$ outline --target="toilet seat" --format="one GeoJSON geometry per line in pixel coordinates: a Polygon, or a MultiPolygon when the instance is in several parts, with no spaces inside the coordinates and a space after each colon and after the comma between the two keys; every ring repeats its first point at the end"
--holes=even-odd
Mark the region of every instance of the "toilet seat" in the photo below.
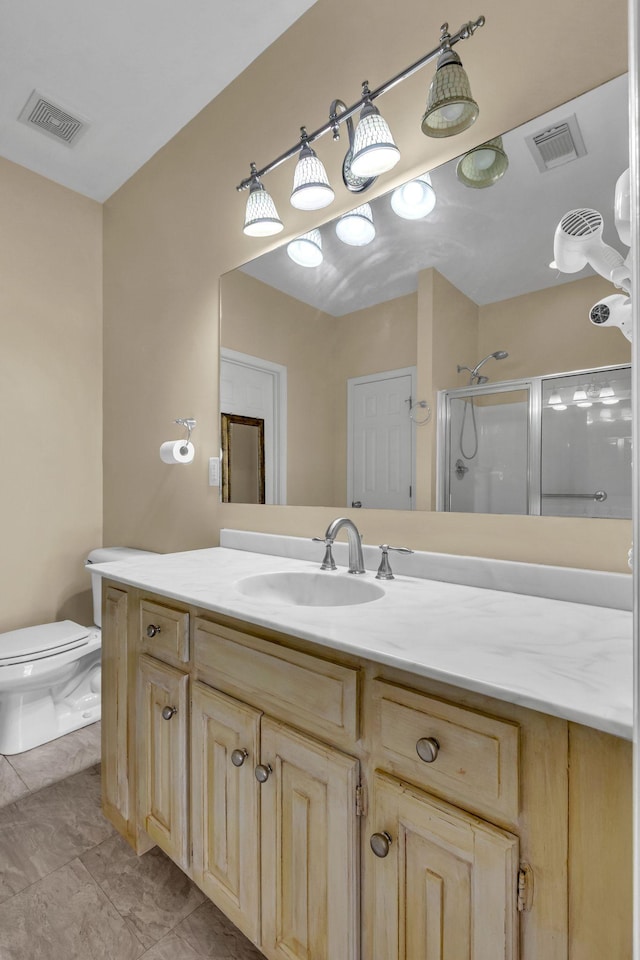
{"type": "Polygon", "coordinates": [[[62,621],[24,628],[0,634],[0,667],[32,661],[46,658],[88,645],[91,633],[89,629],[69,620],[62,621]]]}

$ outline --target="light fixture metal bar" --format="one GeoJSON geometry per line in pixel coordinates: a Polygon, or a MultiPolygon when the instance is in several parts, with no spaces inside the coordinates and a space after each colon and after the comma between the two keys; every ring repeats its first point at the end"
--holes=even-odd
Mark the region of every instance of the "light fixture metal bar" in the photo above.
{"type": "MultiPolygon", "coordinates": [[[[327,133],[335,130],[336,125],[344,122],[360,110],[367,101],[372,101],[385,93],[435,59],[455,44],[472,36],[474,32],[485,24],[485,17],[481,15],[477,20],[466,23],[452,36],[446,35],[437,48],[428,53],[392,78],[379,86],[338,115],[333,115],[324,125],[305,137],[305,142],[310,144],[327,133]]],[[[235,188],[239,191],[248,189],[256,177],[261,178],[275,169],[287,160],[299,154],[301,145],[299,140],[296,144],[261,169],[254,171],[235,188]]],[[[443,37],[446,32],[446,25],[443,26],[443,37]]]]}

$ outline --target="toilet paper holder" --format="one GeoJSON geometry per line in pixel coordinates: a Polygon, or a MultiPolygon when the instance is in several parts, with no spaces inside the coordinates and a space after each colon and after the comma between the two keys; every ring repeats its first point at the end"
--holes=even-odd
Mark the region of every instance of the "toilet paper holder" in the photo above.
{"type": "Polygon", "coordinates": [[[191,439],[191,434],[197,423],[196,418],[177,418],[174,422],[178,424],[187,428],[187,436],[184,442],[184,446],[183,448],[185,452],[191,439]]]}

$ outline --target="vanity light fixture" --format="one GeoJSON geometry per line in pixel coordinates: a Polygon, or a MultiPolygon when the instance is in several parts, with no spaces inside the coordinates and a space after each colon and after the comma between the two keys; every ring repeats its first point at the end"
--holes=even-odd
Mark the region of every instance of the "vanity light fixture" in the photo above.
{"type": "Polygon", "coordinates": [[[314,210],[321,209],[327,206],[334,200],[335,194],[331,186],[323,163],[317,156],[314,150],[308,145],[306,129],[301,127],[301,147],[299,159],[294,172],[293,190],[290,199],[291,205],[300,210],[314,210]]]}
{"type": "Polygon", "coordinates": [[[394,212],[402,218],[411,220],[424,218],[434,209],[436,201],[436,195],[428,172],[421,176],[405,183],[394,190],[391,196],[391,206],[394,212]]]}
{"type": "Polygon", "coordinates": [[[471,94],[469,81],[459,57],[451,48],[452,39],[448,33],[448,24],[444,24],[441,30],[441,43],[443,50],[438,60],[436,72],[430,87],[426,109],[422,122],[422,131],[425,135],[437,138],[453,136],[467,129],[477,118],[479,109],[471,94]]]}
{"type": "Polygon", "coordinates": [[[457,165],[456,172],[458,179],[466,186],[474,188],[484,188],[492,185],[503,176],[508,167],[508,158],[504,150],[502,137],[497,137],[474,148],[462,157],[457,165]]]}
{"type": "Polygon", "coordinates": [[[254,237],[264,237],[274,235],[283,230],[283,224],[279,217],[273,200],[260,181],[255,164],[251,164],[252,175],[250,185],[250,192],[246,207],[245,220],[243,230],[246,235],[254,237]]]}
{"type": "Polygon", "coordinates": [[[365,246],[375,238],[375,228],[370,204],[364,203],[345,214],[336,222],[336,234],[341,241],[351,246],[365,246]]]}
{"type": "Polygon", "coordinates": [[[310,268],[319,266],[323,262],[322,241],[319,229],[314,229],[287,243],[287,253],[291,260],[301,266],[310,268]]]}
{"type": "Polygon", "coordinates": [[[353,150],[350,167],[353,175],[362,178],[375,177],[393,168],[400,159],[400,154],[387,123],[381,115],[377,107],[371,103],[368,81],[364,81],[362,88],[362,96],[365,102],[360,115],[360,119],[355,131],[353,150]]]}
{"type": "Polygon", "coordinates": [[[459,58],[451,48],[456,44],[471,37],[486,22],[483,15],[475,21],[469,21],[451,36],[447,23],[442,25],[439,46],[372,91],[364,81],[361,99],[348,108],[341,99],[332,102],[327,123],[309,134],[303,126],[301,140],[259,170],[253,162],[250,166],[250,175],[237,186],[237,191],[250,190],[244,232],[250,236],[269,236],[284,229],[271,198],[262,185],[261,178],[292,157],[298,157],[291,200],[292,206],[306,210],[317,210],[329,204],[334,196],[324,166],[311,147],[312,143],[330,131],[335,142],[340,139],[340,124],[346,124],[349,134],[349,146],[342,165],[343,182],[351,192],[359,193],[369,188],[380,174],[389,170],[400,160],[400,154],[388,126],[373,101],[437,58],[436,76],[431,86],[427,108],[421,127],[425,134],[436,137],[451,136],[466,129],[478,116],[478,107],[471,95],[467,78],[459,58]],[[352,118],[359,112],[360,120],[354,135],[352,118]]]}

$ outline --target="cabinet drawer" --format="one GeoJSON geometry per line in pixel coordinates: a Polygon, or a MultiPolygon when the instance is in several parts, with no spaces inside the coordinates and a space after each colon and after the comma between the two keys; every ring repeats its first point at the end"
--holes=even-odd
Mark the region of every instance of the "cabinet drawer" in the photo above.
{"type": "Polygon", "coordinates": [[[186,663],[189,659],[189,618],[188,613],[175,610],[169,607],[147,600],[143,600],[140,605],[140,635],[141,649],[155,657],[165,660],[170,663],[186,663]]]}
{"type": "Polygon", "coordinates": [[[339,743],[350,743],[358,739],[358,670],[319,658],[197,618],[194,633],[194,658],[197,676],[213,686],[299,728],[318,736],[323,735],[339,743]]]}
{"type": "Polygon", "coordinates": [[[517,822],[519,810],[518,787],[519,729],[517,724],[468,709],[380,680],[373,680],[375,727],[374,755],[376,765],[383,766],[395,774],[416,783],[481,815],[489,815],[512,822],[517,822]],[[437,755],[433,762],[422,760],[417,751],[418,741],[431,738],[437,744],[437,755]]]}

